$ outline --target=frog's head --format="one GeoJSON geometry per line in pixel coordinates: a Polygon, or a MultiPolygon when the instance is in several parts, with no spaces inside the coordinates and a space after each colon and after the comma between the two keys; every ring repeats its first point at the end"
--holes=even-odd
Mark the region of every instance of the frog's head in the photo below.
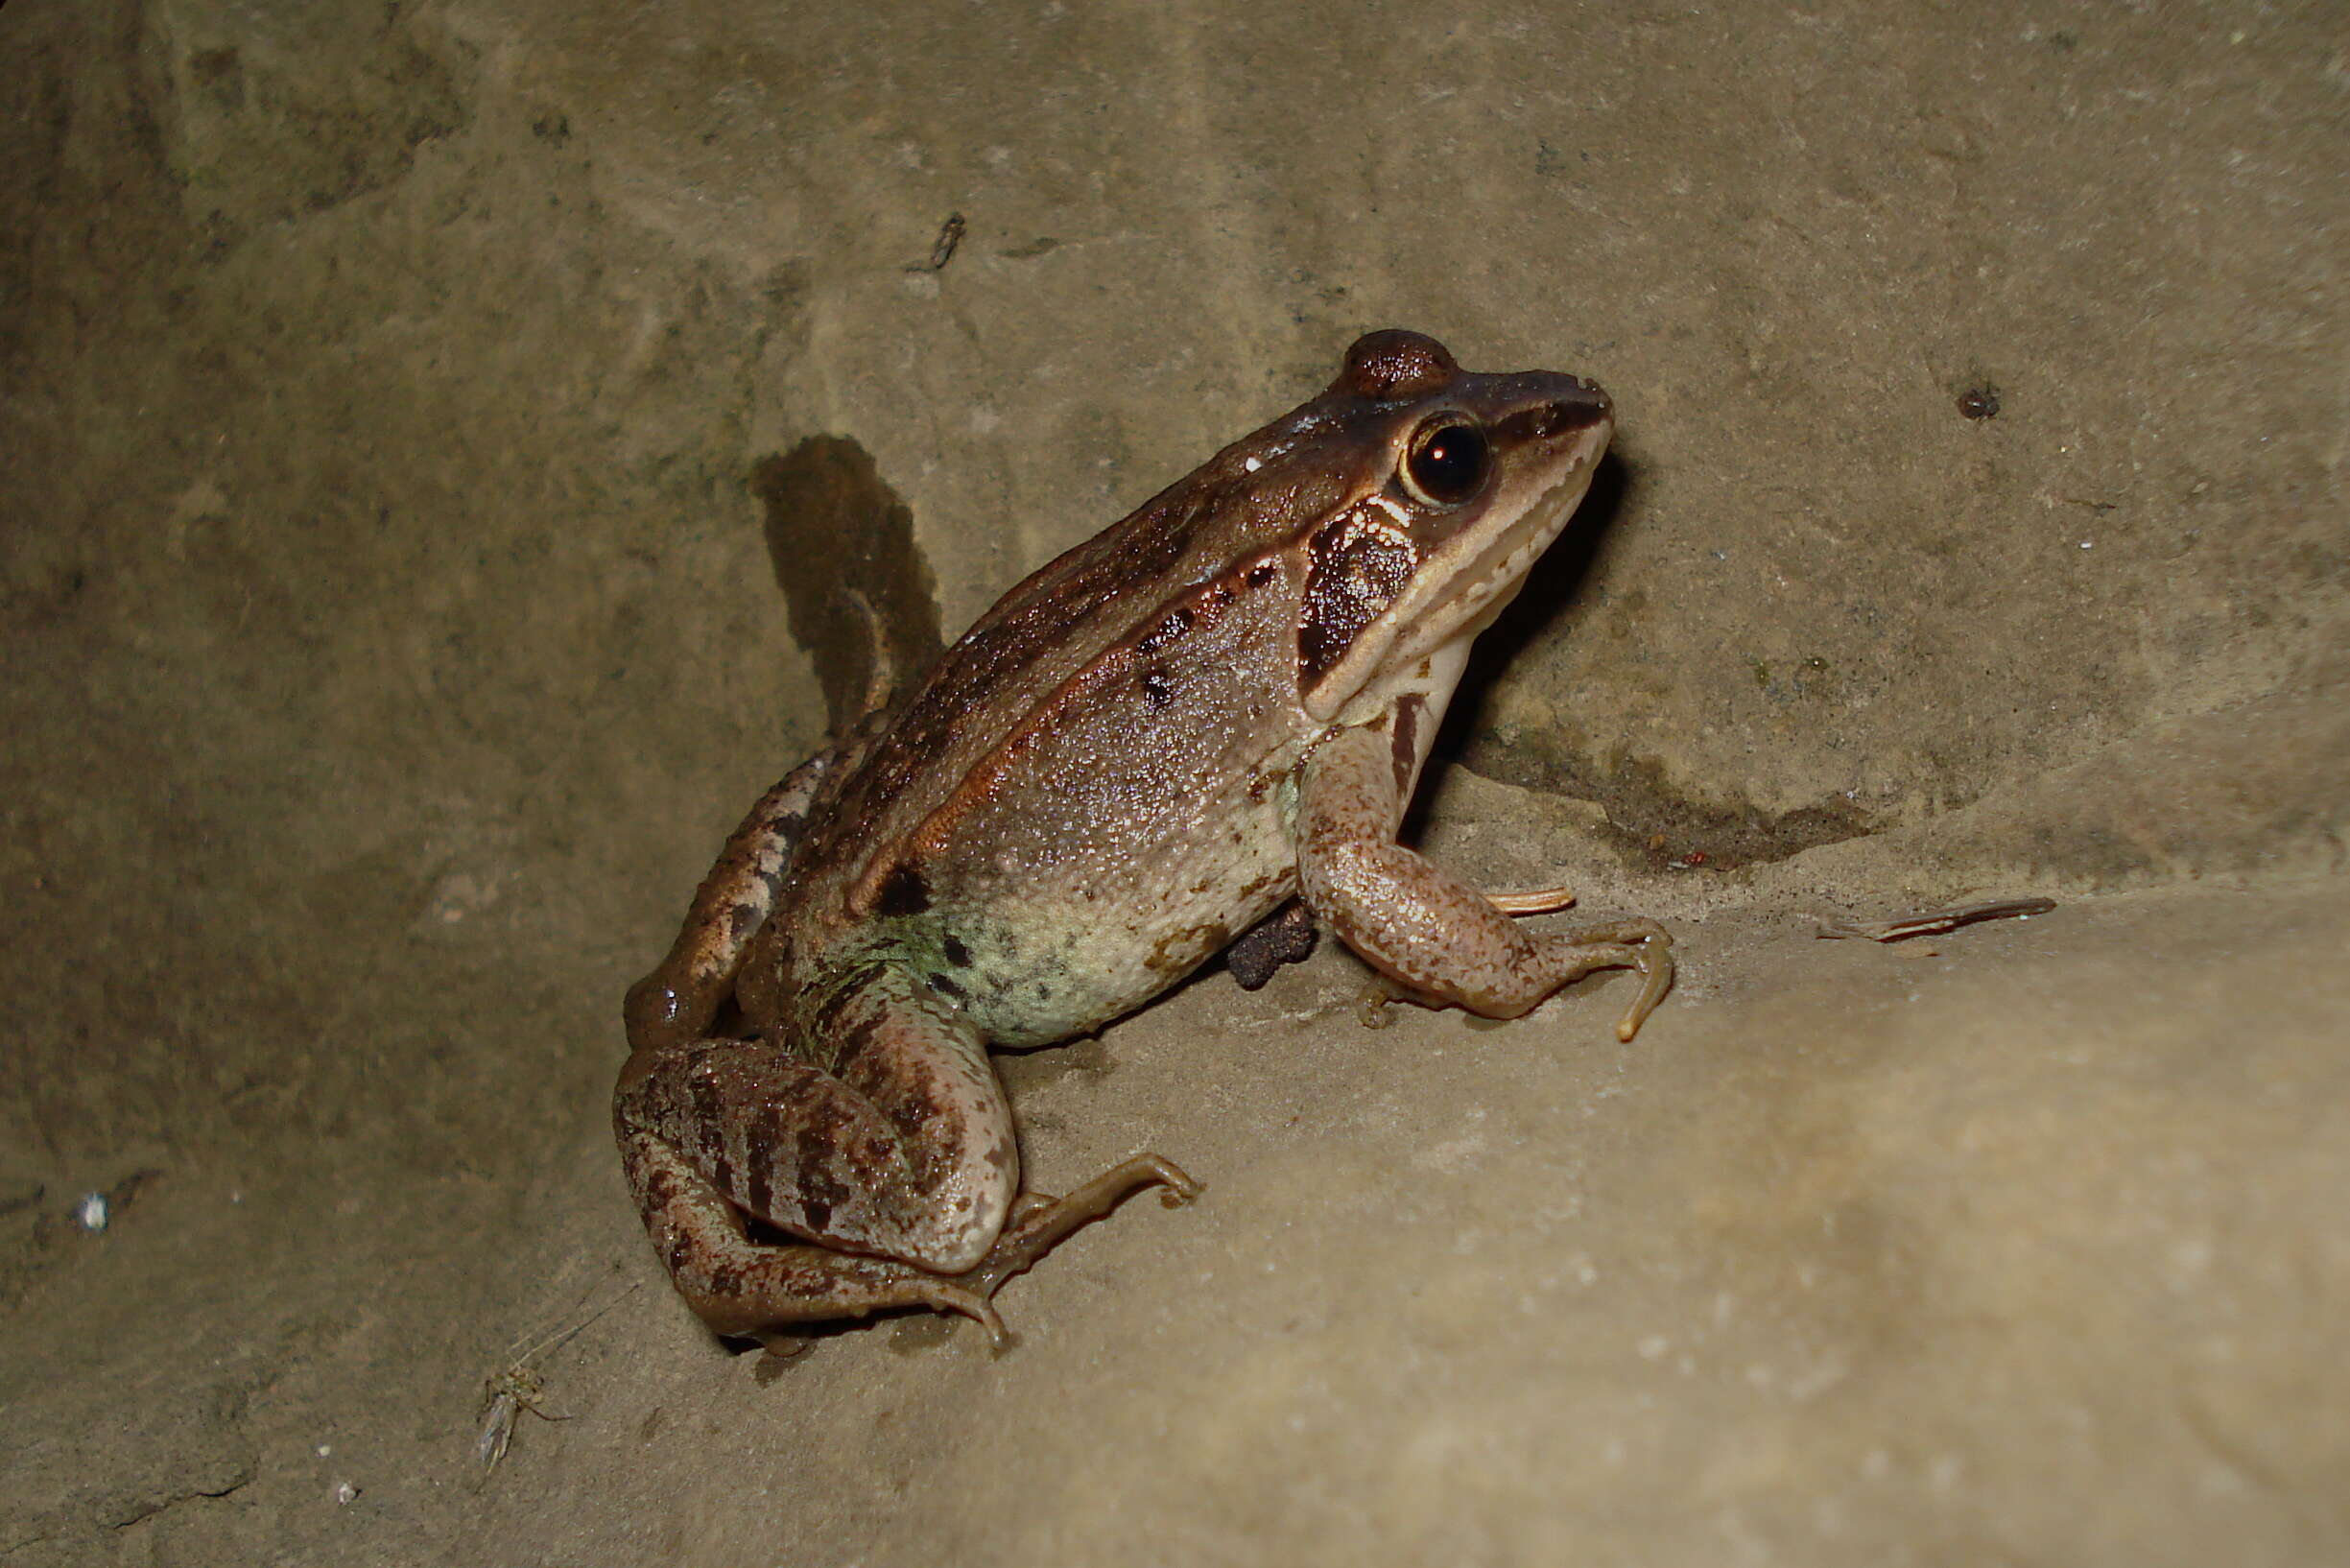
{"type": "Polygon", "coordinates": [[[1462,371],[1440,343],[1417,333],[1392,329],[1370,333],[1355,342],[1337,379],[1308,409],[1326,431],[1343,430],[1352,472],[1345,503],[1327,512],[1302,540],[1304,576],[1297,634],[1299,689],[1306,712],[1325,723],[1444,648],[1464,645],[1514,597],[1535,560],[1558,535],[1584,494],[1612,433],[1612,404],[1597,385],[1547,370],[1494,375],[1462,371]]]}

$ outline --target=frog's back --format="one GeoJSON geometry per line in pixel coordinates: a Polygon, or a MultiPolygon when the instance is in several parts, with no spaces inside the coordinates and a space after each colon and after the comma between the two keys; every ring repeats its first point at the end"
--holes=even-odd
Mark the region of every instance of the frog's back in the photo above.
{"type": "Polygon", "coordinates": [[[1294,564],[1277,538],[1259,543],[1201,518],[1220,499],[1201,490],[1202,473],[1117,528],[1060,558],[1016,589],[947,653],[865,758],[819,799],[794,868],[792,894],[804,960],[882,936],[936,952],[983,1026],[1007,1042],[1062,1037],[1141,1003],[1194,967],[1292,891],[1289,779],[1314,728],[1296,705],[1294,564]]]}

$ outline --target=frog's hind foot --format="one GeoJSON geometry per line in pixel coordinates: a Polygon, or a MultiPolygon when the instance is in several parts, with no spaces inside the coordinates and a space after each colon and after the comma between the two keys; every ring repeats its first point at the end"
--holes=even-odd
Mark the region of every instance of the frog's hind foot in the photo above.
{"type": "Polygon", "coordinates": [[[1201,1185],[1170,1161],[1149,1152],[1130,1158],[1061,1198],[1030,1191],[1016,1198],[1007,1227],[976,1267],[954,1279],[983,1297],[990,1297],[1010,1278],[1026,1271],[1078,1228],[1108,1214],[1135,1192],[1153,1185],[1163,1189],[1162,1200],[1171,1208],[1196,1200],[1201,1185]]]}
{"type": "Polygon", "coordinates": [[[794,1323],[862,1317],[897,1308],[922,1307],[970,1318],[987,1331],[991,1349],[1001,1355],[1016,1342],[990,1299],[1007,1281],[1030,1268],[1075,1230],[1108,1214],[1143,1187],[1159,1186],[1169,1207],[1196,1200],[1201,1186],[1179,1168],[1153,1153],[1133,1157],[1063,1197],[1030,1191],[1014,1199],[1005,1230],[977,1266],[959,1275],[941,1275],[893,1260],[849,1255],[818,1247],[762,1245],[741,1235],[739,1221],[726,1224],[724,1241],[740,1240],[700,1271],[685,1263],[673,1269],[674,1281],[713,1330],[726,1337],[757,1339],[774,1355],[797,1354],[794,1323]]]}
{"type": "Polygon", "coordinates": [[[696,1295],[683,1270],[673,1277],[711,1328],[725,1338],[752,1338],[779,1358],[795,1355],[806,1340],[790,1325],[864,1318],[882,1312],[916,1308],[966,1317],[981,1324],[998,1353],[1010,1348],[1014,1339],[984,1290],[892,1260],[850,1256],[820,1247],[759,1246],[753,1280],[738,1275],[717,1282],[736,1287],[726,1297],[696,1295]],[[732,1326],[748,1318],[759,1319],[756,1328],[732,1326]]]}
{"type": "Polygon", "coordinates": [[[712,1331],[725,1338],[757,1340],[772,1353],[793,1354],[798,1325],[864,1318],[886,1311],[917,1308],[968,1317],[985,1328],[995,1350],[1009,1349],[1013,1338],[988,1297],[991,1288],[976,1288],[962,1279],[938,1275],[898,1261],[843,1254],[821,1247],[764,1244],[746,1240],[698,1263],[682,1261],[672,1271],[673,1282],[712,1331]]]}

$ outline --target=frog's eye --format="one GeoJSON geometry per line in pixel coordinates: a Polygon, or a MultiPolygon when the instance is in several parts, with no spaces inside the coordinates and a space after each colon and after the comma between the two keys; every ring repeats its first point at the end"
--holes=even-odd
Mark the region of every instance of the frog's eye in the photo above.
{"type": "Polygon", "coordinates": [[[1414,433],[1397,472],[1410,496],[1426,505],[1454,506],[1468,500],[1483,488],[1490,468],[1490,445],[1481,430],[1456,414],[1435,418],[1414,433]]]}

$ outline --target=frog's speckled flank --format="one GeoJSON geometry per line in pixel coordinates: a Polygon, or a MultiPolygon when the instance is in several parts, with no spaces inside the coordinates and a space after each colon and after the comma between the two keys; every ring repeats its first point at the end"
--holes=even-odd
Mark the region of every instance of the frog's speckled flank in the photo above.
{"type": "Polygon", "coordinates": [[[975,1317],[1002,1338],[991,1295],[1065,1235],[1146,1185],[1181,1201],[1198,1188],[1165,1160],[1142,1154],[1062,1199],[1020,1191],[1011,1116],[985,1057],[988,1044],[1045,1045],[1095,1028],[1155,996],[1294,894],[1372,963],[1418,996],[1511,1017],[1595,967],[1635,967],[1647,981],[1619,1031],[1627,1039],[1672,981],[1670,938],[1650,920],[1529,937],[1510,916],[1559,906],[1556,896],[1491,900],[1392,841],[1474,637],[1497,615],[1571,516],[1612,433],[1612,408],[1599,388],[1556,373],[1469,374],[1433,339],[1391,330],[1360,339],[1325,392],[1225,450],[1117,525],[1040,569],[989,610],[908,697],[763,797],[720,857],[668,959],[629,994],[630,1055],[614,1095],[615,1126],[631,1187],[673,1281],[714,1331],[734,1335],[916,1304],[975,1317]],[[781,1245],[754,1237],[749,1219],[800,1239],[781,1245]]]}

